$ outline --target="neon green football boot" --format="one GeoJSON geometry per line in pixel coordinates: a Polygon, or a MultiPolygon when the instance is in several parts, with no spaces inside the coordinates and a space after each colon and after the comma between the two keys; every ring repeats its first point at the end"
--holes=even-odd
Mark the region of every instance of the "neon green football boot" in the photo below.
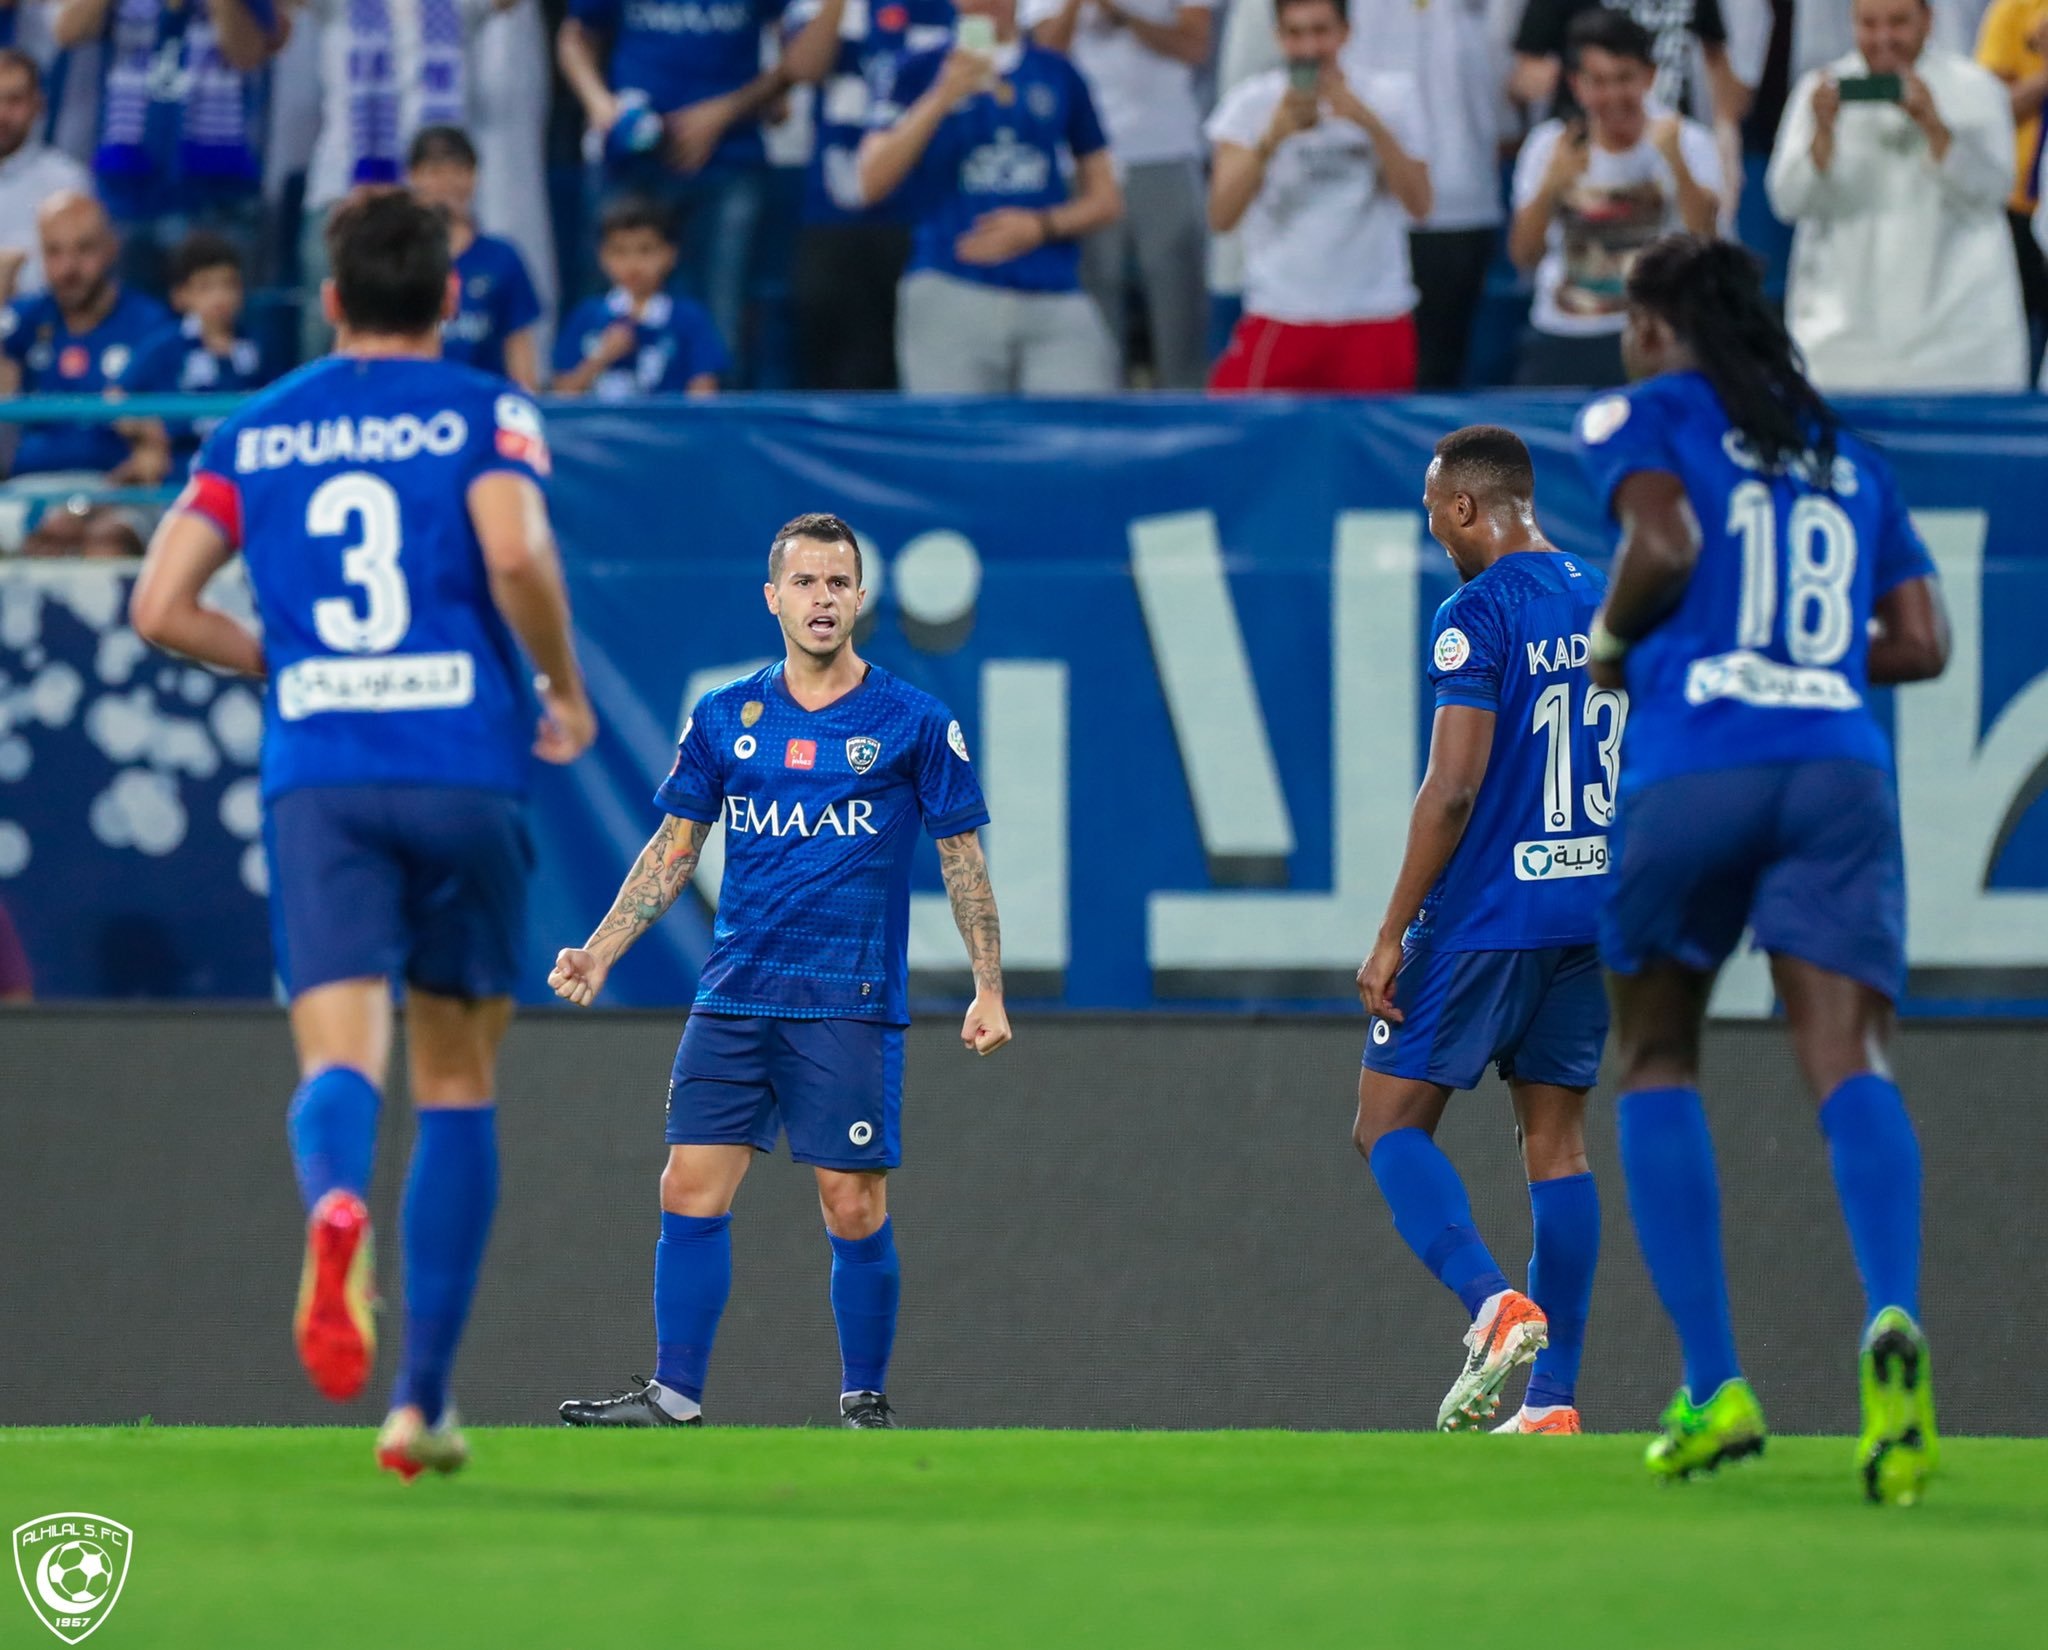
{"type": "Polygon", "coordinates": [[[1857,1447],[1857,1468],[1867,1499],[1877,1504],[1907,1506],[1918,1501],[1939,1460],[1932,1391],[1931,1354],[1924,1334],[1910,1315],[1896,1306],[1880,1312],[1864,1336],[1859,1362],[1863,1424],[1857,1447]]]}
{"type": "Polygon", "coordinates": [[[1653,1476],[1666,1481],[1686,1479],[1697,1473],[1711,1472],[1725,1462],[1756,1456],[1764,1451],[1768,1431],[1759,1402],[1747,1380],[1738,1378],[1723,1383],[1703,1405],[1696,1405],[1682,1387],[1659,1419],[1664,1432],[1648,1446],[1644,1463],[1653,1476]]]}

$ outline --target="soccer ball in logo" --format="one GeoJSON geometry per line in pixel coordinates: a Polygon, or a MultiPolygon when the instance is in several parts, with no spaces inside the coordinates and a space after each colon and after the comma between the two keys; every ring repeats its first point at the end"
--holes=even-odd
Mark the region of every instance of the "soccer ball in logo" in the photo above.
{"type": "Polygon", "coordinates": [[[49,1556],[44,1574],[51,1588],[78,1611],[94,1609],[105,1600],[112,1582],[113,1566],[107,1551],[92,1541],[74,1540],[66,1543],[49,1556]]]}

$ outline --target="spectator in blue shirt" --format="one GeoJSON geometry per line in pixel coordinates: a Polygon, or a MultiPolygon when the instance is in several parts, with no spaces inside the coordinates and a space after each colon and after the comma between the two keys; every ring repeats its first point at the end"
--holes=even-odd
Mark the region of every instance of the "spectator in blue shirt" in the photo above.
{"type": "Polygon", "coordinates": [[[806,182],[794,278],[794,301],[806,387],[822,390],[894,390],[898,384],[895,355],[897,289],[911,251],[909,201],[902,193],[871,206],[864,203],[859,184],[857,151],[867,131],[900,115],[896,79],[907,55],[951,43],[953,0],[793,0],[785,17],[791,35],[783,65],[794,82],[817,85],[813,119],[814,141],[806,182]]]}
{"type": "Polygon", "coordinates": [[[759,117],[789,86],[781,68],[762,70],[763,30],[777,22],[784,0],[571,0],[558,37],[558,60],[565,78],[584,106],[594,147],[601,157],[606,195],[651,195],[676,213],[681,236],[681,277],[686,288],[709,308],[721,335],[736,348],[745,335],[745,301],[769,179],[759,117]],[[600,53],[610,41],[608,73],[600,53]]]}
{"type": "MultiPolygon", "coordinates": [[[[213,231],[195,231],[172,253],[170,300],[180,322],[144,348],[128,376],[126,387],[137,393],[226,393],[256,389],[274,377],[257,343],[240,330],[246,288],[240,256],[233,242],[213,231]]],[[[170,430],[174,467],[183,472],[218,420],[209,418],[180,423],[170,430]]]]}
{"type": "Polygon", "coordinates": [[[583,301],[564,320],[555,346],[555,392],[565,395],[592,395],[603,401],[645,394],[681,391],[700,396],[715,394],[732,361],[711,317],[701,305],[666,290],[678,260],[673,231],[660,203],[629,197],[604,209],[598,258],[613,288],[604,296],[583,301]]]}
{"type": "MultiPolygon", "coordinates": [[[[18,301],[0,312],[0,396],[50,393],[119,396],[144,348],[172,324],[168,312],[154,300],[124,288],[116,270],[120,242],[100,202],[76,192],[64,192],[46,201],[37,220],[48,292],[18,301]]],[[[123,420],[114,424],[50,423],[24,426],[13,467],[13,476],[60,472],[100,472],[115,484],[157,485],[170,473],[169,441],[161,425],[152,420],[123,420]]]]}
{"type": "Polygon", "coordinates": [[[196,227],[213,228],[234,238],[247,261],[262,252],[261,131],[265,115],[262,69],[289,36],[274,0],[59,0],[53,32],[61,47],[100,43],[102,68],[95,170],[98,189],[122,235],[124,274],[135,287],[162,291],[170,249],[196,227]]]}
{"type": "Polygon", "coordinates": [[[512,243],[477,232],[473,209],[478,177],[478,154],[466,133],[452,126],[422,128],[409,150],[407,182],[414,195],[447,216],[454,273],[459,280],[458,311],[442,327],[442,352],[446,359],[509,377],[530,393],[539,387],[539,364],[535,329],[543,311],[522,258],[512,243]]]}
{"type": "Polygon", "coordinates": [[[1119,356],[1097,305],[1081,290],[1078,239],[1120,219],[1121,195],[1105,139],[1086,87],[1069,60],[1019,37],[1015,0],[960,0],[960,38],[952,47],[913,55],[902,67],[895,90],[901,116],[863,140],[858,165],[863,200],[883,201],[903,190],[915,221],[913,253],[899,296],[898,361],[903,387],[915,393],[1069,394],[1115,390],[1119,356]]]}

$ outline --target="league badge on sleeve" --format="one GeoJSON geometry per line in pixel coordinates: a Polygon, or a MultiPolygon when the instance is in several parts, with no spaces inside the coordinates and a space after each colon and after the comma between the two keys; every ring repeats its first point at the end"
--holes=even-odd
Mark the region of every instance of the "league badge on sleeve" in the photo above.
{"type": "Polygon", "coordinates": [[[1579,432],[1582,440],[1590,445],[1599,445],[1612,438],[1628,421],[1632,407],[1626,396],[1616,394],[1602,397],[1590,403],[1580,415],[1579,432]]]}
{"type": "Polygon", "coordinates": [[[1446,672],[1455,671],[1464,665],[1470,657],[1471,651],[1469,640],[1463,631],[1454,626],[1442,632],[1437,638],[1434,648],[1434,662],[1438,670],[1446,672]]]}
{"type": "Polygon", "coordinates": [[[959,722],[956,718],[950,722],[947,732],[947,743],[957,757],[964,762],[971,762],[967,745],[959,722]]]}
{"type": "Polygon", "coordinates": [[[882,751],[879,741],[869,736],[855,736],[846,739],[845,750],[849,765],[857,775],[863,775],[871,769],[882,751]]]}
{"type": "Polygon", "coordinates": [[[551,458],[545,439],[539,410],[522,396],[506,394],[497,397],[494,410],[496,429],[496,450],[506,459],[526,464],[543,477],[551,474],[551,458]]]}

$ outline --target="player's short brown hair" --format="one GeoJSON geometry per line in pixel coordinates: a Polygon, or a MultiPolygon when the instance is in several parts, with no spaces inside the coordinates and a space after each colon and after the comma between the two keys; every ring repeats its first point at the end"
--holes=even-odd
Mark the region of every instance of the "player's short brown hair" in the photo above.
{"type": "Polygon", "coordinates": [[[771,585],[779,580],[788,541],[801,538],[828,544],[844,544],[852,549],[855,563],[857,584],[864,586],[864,573],[861,549],[854,531],[842,518],[829,513],[818,512],[799,515],[788,522],[778,531],[772,542],[768,560],[768,577],[771,585]]]}

